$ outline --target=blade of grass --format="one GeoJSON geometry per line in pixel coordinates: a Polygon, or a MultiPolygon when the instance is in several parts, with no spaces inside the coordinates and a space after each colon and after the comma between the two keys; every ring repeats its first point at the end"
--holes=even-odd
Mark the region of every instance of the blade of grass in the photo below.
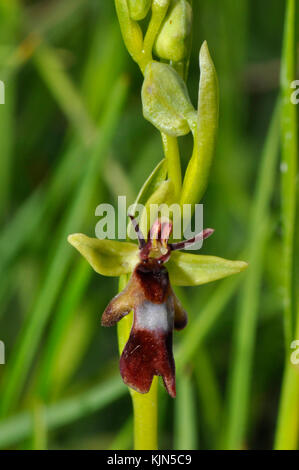
{"type": "MultiPolygon", "coordinates": [[[[299,448],[299,370],[298,365],[292,364],[289,354],[287,354],[283,379],[279,408],[278,418],[275,437],[274,448],[276,450],[295,450],[299,448]]],[[[297,331],[295,337],[299,339],[299,309],[298,307],[297,324],[297,331]]]]}
{"type": "Polygon", "coordinates": [[[177,396],[175,402],[175,419],[174,442],[174,449],[179,450],[193,450],[198,449],[197,419],[196,421],[197,414],[194,391],[190,373],[185,371],[179,375],[177,379],[177,396]]]}
{"type": "MultiPolygon", "coordinates": [[[[73,397],[66,398],[54,404],[44,407],[44,423],[49,431],[72,423],[84,417],[99,411],[124,395],[127,391],[118,374],[117,376],[103,382],[73,397]]],[[[18,414],[4,421],[0,422],[0,448],[6,448],[25,439],[30,436],[33,430],[33,417],[31,412],[27,411],[18,414]]]]}
{"type": "Polygon", "coordinates": [[[187,328],[175,354],[176,362],[176,367],[179,373],[182,368],[192,359],[207,336],[211,331],[219,316],[235,293],[236,293],[240,280],[240,276],[222,281],[215,291],[212,298],[203,309],[200,315],[192,321],[192,328],[187,328]]]}
{"type": "Polygon", "coordinates": [[[68,234],[79,229],[85,216],[86,208],[89,204],[96,187],[104,156],[111,142],[125,99],[128,85],[126,80],[122,77],[111,91],[108,109],[102,119],[100,136],[97,140],[89,160],[86,171],[75,198],[63,225],[54,256],[45,279],[44,285],[38,297],[34,308],[22,333],[6,371],[2,385],[2,398],[0,406],[0,415],[5,415],[17,402],[21,394],[25,380],[42,334],[63,281],[73,253],[67,245],[66,239],[68,234]]]}
{"type": "Polygon", "coordinates": [[[283,229],[283,291],[286,352],[286,360],[280,400],[277,426],[275,438],[275,449],[283,449],[294,450],[298,448],[299,440],[299,372],[290,361],[289,350],[292,340],[299,338],[299,308],[297,316],[297,331],[296,327],[295,308],[294,270],[295,253],[294,248],[294,240],[296,216],[296,190],[298,147],[297,130],[297,108],[291,101],[291,83],[295,78],[296,68],[295,59],[296,53],[295,30],[295,0],[288,0],[286,10],[283,47],[281,66],[281,93],[282,97],[281,128],[282,147],[281,178],[281,193],[282,205],[281,209],[283,229]]]}
{"type": "Polygon", "coordinates": [[[248,246],[248,256],[249,266],[240,295],[240,302],[235,325],[231,374],[229,382],[227,424],[225,440],[225,447],[229,449],[239,449],[243,446],[247,428],[247,421],[250,408],[250,388],[254,347],[256,331],[263,264],[263,256],[265,248],[269,217],[270,203],[273,192],[276,166],[278,158],[279,138],[279,106],[277,105],[272,118],[261,160],[257,184],[254,196],[248,246]]]}
{"type": "Polygon", "coordinates": [[[286,12],[281,69],[281,75],[280,79],[282,100],[281,121],[282,154],[281,169],[281,186],[283,241],[283,262],[282,266],[284,283],[283,288],[284,313],[286,349],[287,351],[292,340],[295,326],[295,314],[293,288],[294,252],[294,237],[296,210],[296,185],[298,152],[297,147],[297,107],[292,103],[291,98],[292,91],[291,83],[295,78],[296,71],[295,60],[296,53],[295,32],[295,0],[288,0],[286,12]]]}
{"type": "Polygon", "coordinates": [[[192,362],[198,387],[198,394],[201,406],[202,423],[204,423],[203,432],[207,439],[208,445],[212,448],[217,448],[218,440],[222,422],[223,401],[221,396],[219,386],[211,360],[205,348],[201,347],[196,357],[192,362]]]}
{"type": "Polygon", "coordinates": [[[127,420],[115,437],[109,447],[109,450],[128,450],[133,447],[133,442],[132,438],[133,434],[133,420],[132,418],[128,418],[127,420]]]}
{"type": "Polygon", "coordinates": [[[51,390],[53,367],[59,346],[64,338],[66,329],[70,322],[70,320],[77,309],[79,303],[83,296],[89,282],[92,272],[89,265],[84,260],[80,260],[72,273],[61,301],[55,314],[55,318],[45,345],[44,352],[39,368],[40,372],[36,387],[39,395],[43,400],[47,401],[51,390]]]}

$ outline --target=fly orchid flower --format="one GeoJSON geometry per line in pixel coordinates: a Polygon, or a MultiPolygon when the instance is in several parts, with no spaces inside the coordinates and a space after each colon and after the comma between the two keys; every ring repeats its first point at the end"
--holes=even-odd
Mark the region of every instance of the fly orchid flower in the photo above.
{"type": "Polygon", "coordinates": [[[168,243],[172,230],[172,223],[157,219],[149,231],[146,242],[136,220],[130,216],[138,238],[138,247],[133,243],[93,239],[81,234],[69,235],[69,242],[83,254],[98,273],[109,275],[118,275],[132,272],[132,276],[124,290],[112,299],[102,315],[102,326],[113,326],[133,310],[134,316],[131,332],[120,359],[120,370],[124,383],[141,393],[147,393],[150,388],[154,375],[160,375],[170,396],[175,397],[176,393],[175,382],[175,366],[172,349],[173,329],[180,330],[187,325],[187,315],[171,286],[171,281],[177,285],[197,285],[227,276],[245,269],[247,264],[240,261],[230,261],[215,257],[182,253],[178,251],[210,236],[215,230],[207,229],[191,239],[176,243],[168,243]],[[111,270],[111,264],[117,269],[111,270]],[[109,257],[112,262],[109,267],[109,257]]]}

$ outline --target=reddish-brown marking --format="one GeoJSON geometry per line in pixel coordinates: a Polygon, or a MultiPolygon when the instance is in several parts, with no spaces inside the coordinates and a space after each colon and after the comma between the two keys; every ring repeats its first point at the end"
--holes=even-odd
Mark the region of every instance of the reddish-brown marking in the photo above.
{"type": "Polygon", "coordinates": [[[162,376],[166,388],[168,392],[172,397],[176,397],[175,378],[175,366],[172,351],[172,332],[165,333],[161,331],[138,330],[133,328],[129,339],[122,354],[120,361],[120,370],[123,380],[126,384],[140,393],[146,393],[149,391],[154,375],[158,375],[162,376]]]}

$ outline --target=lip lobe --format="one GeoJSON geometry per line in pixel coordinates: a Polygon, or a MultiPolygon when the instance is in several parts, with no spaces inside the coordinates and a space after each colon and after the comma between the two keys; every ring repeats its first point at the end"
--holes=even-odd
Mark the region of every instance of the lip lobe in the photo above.
{"type": "Polygon", "coordinates": [[[162,376],[166,388],[171,397],[176,397],[175,376],[175,365],[172,352],[172,330],[166,333],[162,330],[152,330],[138,329],[133,327],[129,339],[122,354],[120,361],[120,370],[123,380],[126,384],[140,393],[146,393],[149,391],[154,375],[158,375],[162,376]]]}

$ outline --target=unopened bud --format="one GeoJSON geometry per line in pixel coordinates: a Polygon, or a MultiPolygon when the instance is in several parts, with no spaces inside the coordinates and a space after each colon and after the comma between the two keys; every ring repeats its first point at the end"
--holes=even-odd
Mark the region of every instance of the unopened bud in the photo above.
{"type": "Polygon", "coordinates": [[[128,4],[130,15],[131,18],[136,21],[139,21],[143,19],[147,16],[149,10],[152,2],[151,0],[128,0],[128,4]]]}
{"type": "Polygon", "coordinates": [[[172,0],[172,2],[168,13],[163,22],[155,43],[154,50],[155,54],[159,57],[166,60],[170,60],[175,62],[179,62],[185,59],[188,55],[190,44],[192,21],[192,8],[187,0],[172,0]]]}
{"type": "Polygon", "coordinates": [[[142,91],[143,114],[146,119],[162,132],[174,136],[181,136],[189,133],[197,119],[196,114],[189,97],[187,88],[185,83],[176,71],[169,65],[153,61],[146,66],[142,91]]]}

